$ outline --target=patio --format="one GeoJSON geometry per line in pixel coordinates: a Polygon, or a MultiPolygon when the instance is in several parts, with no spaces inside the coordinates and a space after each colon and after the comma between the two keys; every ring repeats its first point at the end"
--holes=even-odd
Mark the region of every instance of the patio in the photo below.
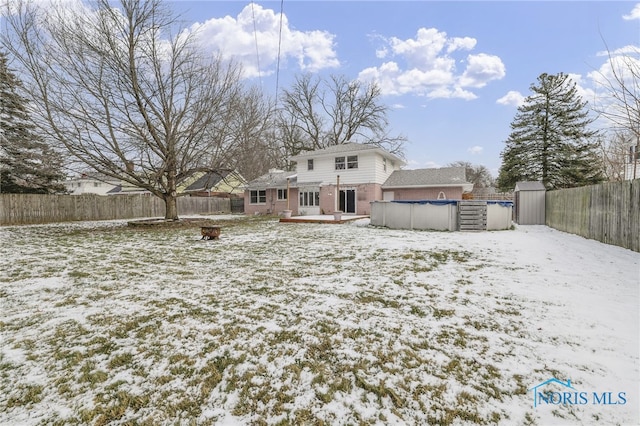
{"type": "Polygon", "coordinates": [[[340,219],[341,220],[336,220],[333,215],[314,215],[296,216],[288,218],[281,217],[279,222],[288,223],[323,223],[340,224],[354,221],[362,219],[367,219],[370,217],[367,215],[349,215],[343,214],[340,219]]]}

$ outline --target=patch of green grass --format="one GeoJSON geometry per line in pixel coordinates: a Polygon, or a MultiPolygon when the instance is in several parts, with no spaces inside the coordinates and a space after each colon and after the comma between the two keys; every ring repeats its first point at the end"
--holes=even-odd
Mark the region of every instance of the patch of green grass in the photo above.
{"type": "Polygon", "coordinates": [[[358,374],[354,373],[354,385],[361,388],[367,392],[373,394],[377,398],[379,403],[380,403],[383,398],[388,398],[396,408],[401,408],[405,405],[405,401],[390,387],[386,386],[384,380],[380,380],[377,384],[371,384],[358,374]]]}
{"type": "Polygon", "coordinates": [[[381,304],[384,308],[388,308],[397,309],[401,307],[401,304],[396,300],[385,298],[384,296],[376,294],[360,294],[355,300],[359,302],[365,304],[381,304]]]}
{"type": "Polygon", "coordinates": [[[125,353],[119,354],[109,359],[108,365],[110,369],[114,369],[122,367],[127,367],[131,365],[133,361],[133,354],[127,352],[125,353]]]}
{"type": "Polygon", "coordinates": [[[74,270],[67,273],[67,275],[71,278],[88,278],[92,276],[93,275],[89,272],[76,270],[74,270]]]}
{"type": "Polygon", "coordinates": [[[108,379],[108,374],[101,370],[96,370],[96,365],[94,361],[89,360],[84,363],[80,370],[81,376],[77,379],[82,383],[88,383],[92,387],[104,382],[108,379]]]}
{"type": "Polygon", "coordinates": [[[7,409],[19,406],[28,406],[39,403],[43,398],[44,387],[42,385],[28,384],[21,384],[12,393],[8,398],[6,404],[7,409]]]}
{"type": "Polygon", "coordinates": [[[443,309],[433,308],[432,311],[432,316],[436,319],[440,319],[444,318],[451,317],[455,314],[455,309],[443,309]]]}

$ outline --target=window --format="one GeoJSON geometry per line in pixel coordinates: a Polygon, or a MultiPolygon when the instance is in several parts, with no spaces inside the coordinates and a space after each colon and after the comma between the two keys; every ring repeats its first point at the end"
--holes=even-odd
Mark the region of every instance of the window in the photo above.
{"type": "Polygon", "coordinates": [[[285,189],[278,189],[277,192],[277,199],[280,200],[287,200],[287,190],[285,189]]]}
{"type": "Polygon", "coordinates": [[[251,191],[250,192],[250,204],[266,204],[266,190],[253,190],[251,191]]]}
{"type": "Polygon", "coordinates": [[[383,171],[386,172],[387,170],[387,162],[386,158],[383,158],[383,171]]]}
{"type": "Polygon", "coordinates": [[[312,159],[308,159],[307,166],[309,171],[313,170],[314,168],[314,160],[312,159]]]}
{"type": "Polygon", "coordinates": [[[300,202],[299,203],[300,207],[308,207],[319,206],[320,202],[319,201],[319,191],[302,191],[299,195],[300,202]]]}
{"type": "Polygon", "coordinates": [[[358,169],[358,157],[356,154],[355,156],[339,157],[335,157],[335,170],[354,169],[358,169]]]}

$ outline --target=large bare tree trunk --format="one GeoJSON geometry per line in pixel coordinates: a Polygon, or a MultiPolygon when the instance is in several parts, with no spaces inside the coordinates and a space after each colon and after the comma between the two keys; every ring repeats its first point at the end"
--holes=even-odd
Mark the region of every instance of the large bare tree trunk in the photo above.
{"type": "Polygon", "coordinates": [[[165,220],[178,220],[179,218],[178,216],[177,197],[167,193],[164,197],[166,211],[165,209],[165,220]]]}

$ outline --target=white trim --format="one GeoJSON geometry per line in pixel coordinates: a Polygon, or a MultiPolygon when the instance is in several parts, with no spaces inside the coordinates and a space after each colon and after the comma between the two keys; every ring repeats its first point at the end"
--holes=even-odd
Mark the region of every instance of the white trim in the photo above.
{"type": "Polygon", "coordinates": [[[441,184],[419,185],[406,185],[386,186],[382,186],[382,190],[395,189],[412,189],[421,188],[428,189],[444,187],[459,187],[463,189],[463,191],[471,191],[473,188],[473,184],[467,183],[469,184],[441,184]]]}

